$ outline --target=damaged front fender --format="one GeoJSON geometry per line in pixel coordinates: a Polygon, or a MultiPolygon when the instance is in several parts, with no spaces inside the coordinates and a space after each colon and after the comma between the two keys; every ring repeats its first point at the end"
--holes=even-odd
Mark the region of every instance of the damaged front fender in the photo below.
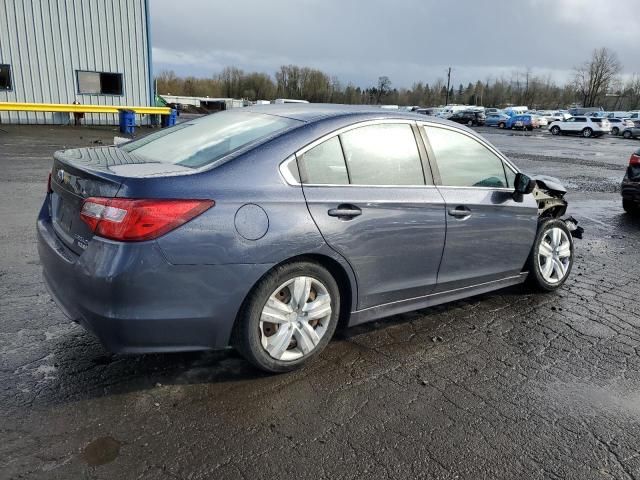
{"type": "Polygon", "coordinates": [[[568,204],[565,198],[567,191],[560,181],[556,178],[544,175],[537,175],[531,177],[535,182],[535,186],[532,192],[537,203],[538,207],[538,216],[541,220],[553,218],[557,218],[563,220],[574,238],[582,238],[583,228],[578,225],[578,221],[572,217],[562,218],[566,213],[568,204]]]}
{"type": "Polygon", "coordinates": [[[535,186],[532,192],[538,205],[538,216],[541,218],[559,218],[566,213],[567,206],[567,202],[564,198],[567,192],[566,188],[562,184],[557,178],[544,175],[532,175],[530,178],[535,181],[535,186]]]}

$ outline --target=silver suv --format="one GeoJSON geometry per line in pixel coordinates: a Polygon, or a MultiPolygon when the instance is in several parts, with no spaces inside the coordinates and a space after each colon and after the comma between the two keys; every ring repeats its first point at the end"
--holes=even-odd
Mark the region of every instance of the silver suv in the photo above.
{"type": "Polygon", "coordinates": [[[561,120],[555,121],[550,124],[549,127],[550,132],[554,135],[569,134],[578,134],[586,138],[602,136],[602,135],[610,133],[611,127],[609,120],[605,118],[601,118],[582,116],[576,116],[561,120]]]}

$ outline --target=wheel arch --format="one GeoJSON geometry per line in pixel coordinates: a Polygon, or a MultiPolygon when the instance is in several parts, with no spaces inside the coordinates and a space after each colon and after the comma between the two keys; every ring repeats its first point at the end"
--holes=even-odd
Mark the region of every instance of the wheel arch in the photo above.
{"type": "Polygon", "coordinates": [[[327,254],[314,252],[296,255],[288,258],[274,265],[265,272],[251,286],[248,290],[235,316],[232,328],[232,340],[239,319],[251,294],[259,283],[269,274],[275,269],[287,264],[308,261],[318,264],[328,270],[337,282],[340,291],[341,301],[338,328],[347,327],[351,311],[356,310],[357,292],[357,286],[355,276],[349,265],[343,260],[339,260],[327,254]]]}

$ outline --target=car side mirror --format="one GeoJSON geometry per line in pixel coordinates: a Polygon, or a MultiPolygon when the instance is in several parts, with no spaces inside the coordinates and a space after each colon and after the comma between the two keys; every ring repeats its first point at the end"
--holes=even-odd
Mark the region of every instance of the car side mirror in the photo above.
{"type": "Polygon", "coordinates": [[[535,187],[535,181],[526,175],[522,173],[517,173],[515,177],[514,184],[514,193],[513,197],[515,201],[519,202],[523,202],[523,196],[532,192],[535,187]]]}

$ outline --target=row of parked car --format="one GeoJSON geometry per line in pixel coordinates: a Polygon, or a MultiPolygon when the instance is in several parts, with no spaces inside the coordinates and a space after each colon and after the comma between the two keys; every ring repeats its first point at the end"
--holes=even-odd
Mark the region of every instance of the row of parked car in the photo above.
{"type": "Polygon", "coordinates": [[[495,108],[471,107],[461,109],[462,106],[451,106],[444,108],[413,108],[418,113],[445,118],[451,121],[469,126],[487,126],[505,129],[533,130],[537,128],[547,127],[553,135],[577,134],[587,138],[611,134],[616,136],[621,135],[626,138],[635,138],[640,137],[640,112],[610,112],[598,111],[588,112],[584,109],[575,110],[529,110],[525,107],[510,108],[502,110],[495,108]]]}
{"type": "Polygon", "coordinates": [[[635,138],[640,136],[640,126],[636,125],[632,118],[623,118],[586,115],[579,115],[573,116],[565,112],[538,112],[529,113],[510,116],[504,113],[492,113],[486,116],[485,125],[509,129],[520,129],[531,130],[548,126],[549,131],[554,135],[571,134],[579,134],[587,138],[611,134],[616,136],[621,135],[625,138],[635,138]]]}

